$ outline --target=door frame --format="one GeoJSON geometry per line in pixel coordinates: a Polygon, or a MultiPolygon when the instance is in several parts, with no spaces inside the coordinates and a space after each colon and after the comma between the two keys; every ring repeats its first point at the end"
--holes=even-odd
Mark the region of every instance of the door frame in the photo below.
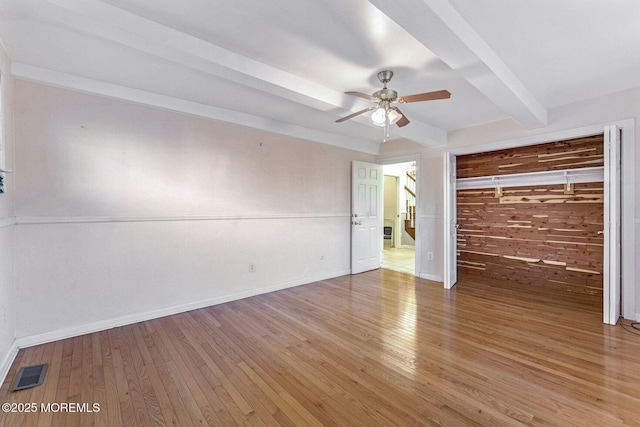
{"type": "Polygon", "coordinates": [[[444,161],[443,174],[443,186],[445,195],[444,206],[444,266],[443,283],[445,289],[451,289],[457,283],[457,211],[456,188],[456,156],[450,152],[443,152],[444,161]]]}
{"type": "MultiPolygon", "coordinates": [[[[621,250],[619,256],[621,271],[621,316],[628,319],[635,319],[635,301],[636,297],[635,278],[635,180],[635,118],[623,120],[561,131],[546,133],[510,140],[500,141],[472,146],[467,146],[443,151],[456,156],[539,144],[587,136],[605,132],[605,126],[616,126],[622,131],[620,139],[620,150],[622,161],[620,178],[621,200],[622,200],[619,219],[621,228],[621,250]]],[[[446,204],[452,196],[445,192],[444,196],[446,204]]],[[[447,155],[443,153],[443,168],[446,167],[447,155]]],[[[453,254],[445,254],[445,258],[449,255],[456,257],[455,248],[452,248],[453,254]]],[[[445,211],[444,225],[450,220],[445,211]]],[[[610,319],[605,323],[614,324],[617,319],[610,319]]]]}
{"type": "Polygon", "coordinates": [[[416,216],[415,223],[416,227],[415,234],[416,232],[415,241],[415,254],[414,277],[420,277],[420,259],[421,249],[422,221],[425,217],[420,214],[419,205],[420,207],[420,195],[421,191],[420,178],[420,154],[410,155],[379,159],[377,163],[381,165],[389,165],[403,163],[416,162],[416,216]]]}
{"type": "Polygon", "coordinates": [[[616,325],[621,313],[621,211],[621,199],[620,184],[622,179],[620,159],[621,146],[620,130],[616,125],[605,126],[604,133],[604,243],[604,258],[603,317],[604,323],[616,325]]]}

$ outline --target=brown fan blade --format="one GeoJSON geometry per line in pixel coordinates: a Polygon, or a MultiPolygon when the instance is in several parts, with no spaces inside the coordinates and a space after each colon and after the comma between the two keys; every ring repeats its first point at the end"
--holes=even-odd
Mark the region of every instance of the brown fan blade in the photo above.
{"type": "Polygon", "coordinates": [[[369,107],[349,115],[336,120],[336,123],[340,123],[350,119],[354,117],[369,111],[373,110],[376,107],[369,107]]]}
{"type": "Polygon", "coordinates": [[[450,98],[451,94],[448,90],[440,90],[438,91],[428,92],[426,93],[416,94],[400,97],[397,98],[397,102],[404,104],[409,103],[425,101],[444,99],[450,98]]]}
{"type": "Polygon", "coordinates": [[[374,101],[374,100],[371,96],[360,92],[350,91],[349,92],[345,92],[345,94],[362,98],[372,101],[374,101]]]}
{"type": "Polygon", "coordinates": [[[392,109],[398,112],[402,116],[396,123],[397,126],[400,127],[406,126],[406,125],[410,123],[410,122],[404,114],[397,107],[393,107],[392,109]]]}

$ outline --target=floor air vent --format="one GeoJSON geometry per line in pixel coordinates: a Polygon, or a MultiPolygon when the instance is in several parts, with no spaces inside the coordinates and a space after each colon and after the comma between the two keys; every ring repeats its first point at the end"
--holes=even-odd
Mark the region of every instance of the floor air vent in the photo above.
{"type": "Polygon", "coordinates": [[[20,368],[14,381],[11,390],[15,391],[33,387],[40,385],[43,383],[46,373],[48,365],[47,363],[43,364],[30,366],[20,368]]]}

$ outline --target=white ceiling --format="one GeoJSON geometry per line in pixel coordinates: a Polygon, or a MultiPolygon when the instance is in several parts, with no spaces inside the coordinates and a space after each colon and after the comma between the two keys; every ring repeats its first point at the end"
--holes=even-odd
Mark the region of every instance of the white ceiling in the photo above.
{"type": "Polygon", "coordinates": [[[381,88],[376,72],[390,68],[395,74],[389,86],[403,95],[446,89],[452,93],[451,99],[407,104],[400,107],[412,123],[402,128],[392,127],[391,139],[404,138],[429,146],[445,145],[447,131],[510,117],[529,129],[546,125],[548,108],[640,86],[640,3],[636,0],[322,0],[224,0],[0,0],[0,37],[13,62],[12,71],[17,77],[148,104],[317,141],[374,153],[383,138],[382,129],[372,125],[366,114],[339,124],[334,120],[372,105],[368,101],[343,94],[349,90],[371,93],[381,88]]]}

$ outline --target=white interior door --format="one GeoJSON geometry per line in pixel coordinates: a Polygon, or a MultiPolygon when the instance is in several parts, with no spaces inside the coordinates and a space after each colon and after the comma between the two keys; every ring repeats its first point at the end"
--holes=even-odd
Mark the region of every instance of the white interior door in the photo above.
{"type": "Polygon", "coordinates": [[[607,324],[615,325],[620,317],[621,284],[620,277],[621,268],[620,263],[621,234],[620,219],[620,208],[621,204],[620,189],[620,132],[617,126],[605,126],[604,137],[604,151],[605,157],[604,166],[604,192],[605,196],[604,211],[604,263],[603,286],[603,321],[607,324]]]}
{"type": "Polygon", "coordinates": [[[457,278],[457,225],[456,202],[456,156],[446,151],[444,161],[445,214],[444,247],[445,252],[444,279],[444,287],[449,290],[456,284],[457,278]]]}
{"type": "Polygon", "coordinates": [[[381,264],[383,229],[383,209],[382,200],[383,178],[381,165],[357,161],[352,161],[352,202],[351,225],[352,234],[351,247],[351,273],[355,274],[374,269],[380,268],[381,264]]]}

